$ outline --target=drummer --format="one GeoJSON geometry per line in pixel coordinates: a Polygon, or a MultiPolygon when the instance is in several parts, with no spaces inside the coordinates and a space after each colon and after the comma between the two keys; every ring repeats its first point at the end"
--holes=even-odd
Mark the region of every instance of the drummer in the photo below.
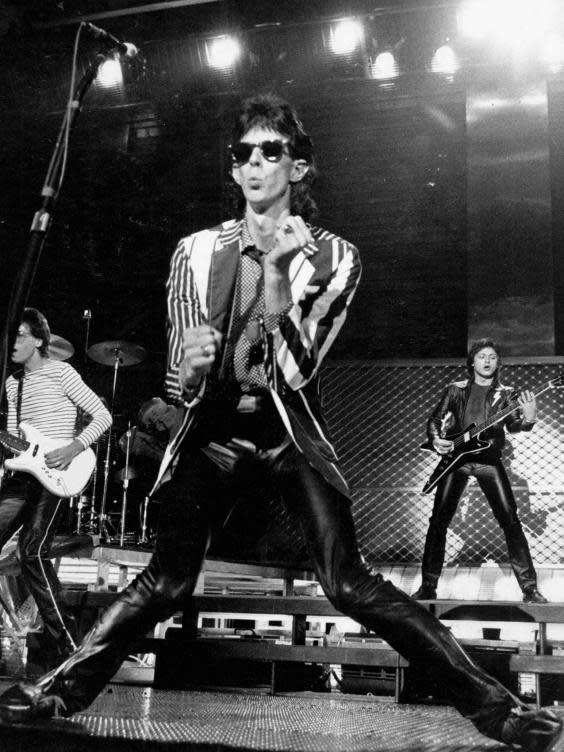
{"type": "MultiPolygon", "coordinates": [[[[119,441],[119,445],[123,452],[127,452],[129,446],[130,453],[137,459],[149,460],[160,464],[167,445],[170,440],[178,431],[182,421],[183,410],[172,405],[168,405],[163,399],[155,397],[144,402],[138,412],[136,420],[137,424],[131,431],[122,435],[119,441]]],[[[154,467],[150,471],[154,473],[154,467]]]]}
{"type": "Polygon", "coordinates": [[[137,415],[137,423],[140,429],[153,436],[159,440],[167,443],[175,436],[179,429],[182,422],[183,414],[183,410],[173,405],[168,404],[162,399],[157,396],[146,401],[141,407],[137,415]]]}

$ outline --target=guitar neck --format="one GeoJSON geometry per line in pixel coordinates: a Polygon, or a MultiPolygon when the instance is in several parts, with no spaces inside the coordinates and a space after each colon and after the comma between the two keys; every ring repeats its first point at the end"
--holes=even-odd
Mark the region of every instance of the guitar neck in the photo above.
{"type": "Polygon", "coordinates": [[[29,448],[30,444],[26,441],[3,430],[0,430],[0,443],[9,450],[17,454],[25,451],[29,448]]]}
{"type": "MultiPolygon", "coordinates": [[[[481,424],[470,429],[470,431],[463,434],[454,439],[453,443],[455,447],[468,441],[467,434],[469,433],[470,440],[485,430],[499,422],[519,408],[519,403],[514,399],[507,407],[491,416],[481,424]]],[[[535,397],[539,396],[552,387],[552,382],[548,382],[533,396],[535,397]]]]}

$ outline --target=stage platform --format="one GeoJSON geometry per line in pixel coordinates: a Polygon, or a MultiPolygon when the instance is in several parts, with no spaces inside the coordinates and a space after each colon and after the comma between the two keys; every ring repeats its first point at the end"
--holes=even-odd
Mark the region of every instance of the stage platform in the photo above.
{"type": "MultiPolygon", "coordinates": [[[[471,752],[508,750],[505,745],[485,738],[452,708],[445,706],[397,705],[367,697],[355,698],[304,693],[274,697],[257,692],[169,691],[129,686],[109,685],[87,710],[68,719],[20,726],[0,726],[0,749],[13,752],[87,752],[102,750],[106,752],[158,752],[162,750],[213,752],[252,750],[280,752],[391,752],[395,750],[409,752],[471,752]]],[[[556,752],[564,751],[562,739],[555,747],[556,752]]],[[[564,708],[555,711],[564,715],[564,708]]]]}

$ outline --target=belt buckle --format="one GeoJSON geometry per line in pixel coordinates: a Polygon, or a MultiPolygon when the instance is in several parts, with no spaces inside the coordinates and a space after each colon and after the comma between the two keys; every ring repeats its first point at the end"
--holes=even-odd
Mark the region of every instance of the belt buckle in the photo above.
{"type": "Polygon", "coordinates": [[[252,413],[257,411],[258,407],[258,398],[253,395],[242,395],[237,405],[237,411],[241,413],[252,413]]]}

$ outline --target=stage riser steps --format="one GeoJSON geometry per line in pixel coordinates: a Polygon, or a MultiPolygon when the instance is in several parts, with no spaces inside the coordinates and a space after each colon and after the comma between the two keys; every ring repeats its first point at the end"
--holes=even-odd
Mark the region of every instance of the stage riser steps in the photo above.
{"type": "MultiPolygon", "coordinates": [[[[192,611],[204,612],[249,613],[324,616],[343,616],[325,597],[287,596],[193,595],[187,607],[192,611]]],[[[440,619],[470,619],[484,621],[493,621],[508,620],[544,623],[564,623],[564,603],[535,604],[510,601],[495,601],[491,602],[475,601],[438,600],[419,602],[440,619]]],[[[111,604],[119,594],[114,591],[89,591],[68,589],[63,592],[63,600],[70,606],[81,607],[104,608],[111,604]]]]}
{"type": "Polygon", "coordinates": [[[181,629],[168,629],[166,639],[146,638],[136,643],[134,648],[140,652],[153,652],[170,651],[175,654],[197,652],[200,660],[204,655],[214,659],[233,659],[284,662],[301,662],[362,665],[375,665],[396,668],[407,667],[410,663],[389,647],[368,647],[309,646],[274,643],[266,640],[240,640],[208,639],[186,640],[181,629]],[[179,632],[177,636],[172,637],[170,632],[179,632]]]}
{"type": "Polygon", "coordinates": [[[512,671],[522,673],[549,674],[564,674],[564,656],[540,655],[533,655],[520,654],[511,656],[510,663],[510,667],[512,671]]]}
{"type": "MultiPolygon", "coordinates": [[[[325,597],[309,597],[194,595],[183,612],[182,629],[167,629],[167,639],[144,639],[138,647],[139,652],[154,652],[157,656],[156,669],[160,659],[168,662],[171,650],[187,655],[191,650],[197,651],[200,658],[205,651],[210,660],[232,659],[270,661],[273,666],[272,690],[274,691],[274,667],[277,662],[290,662],[388,666],[396,670],[396,694],[397,698],[401,670],[410,664],[392,649],[367,647],[305,646],[305,623],[308,616],[338,617],[342,615],[325,597]],[[198,614],[217,612],[292,616],[293,623],[293,644],[280,644],[265,640],[237,640],[202,638],[196,641],[198,614]]],[[[440,600],[420,603],[439,618],[476,620],[538,622],[541,655],[512,655],[510,659],[510,671],[521,673],[534,673],[537,677],[537,703],[540,702],[539,674],[564,673],[564,657],[546,655],[546,624],[551,623],[564,623],[564,603],[533,604],[511,601],[486,603],[482,601],[452,601],[440,600]]],[[[66,602],[77,609],[88,608],[95,610],[107,607],[118,596],[115,592],[67,590],[64,596],[66,602]]]]}

